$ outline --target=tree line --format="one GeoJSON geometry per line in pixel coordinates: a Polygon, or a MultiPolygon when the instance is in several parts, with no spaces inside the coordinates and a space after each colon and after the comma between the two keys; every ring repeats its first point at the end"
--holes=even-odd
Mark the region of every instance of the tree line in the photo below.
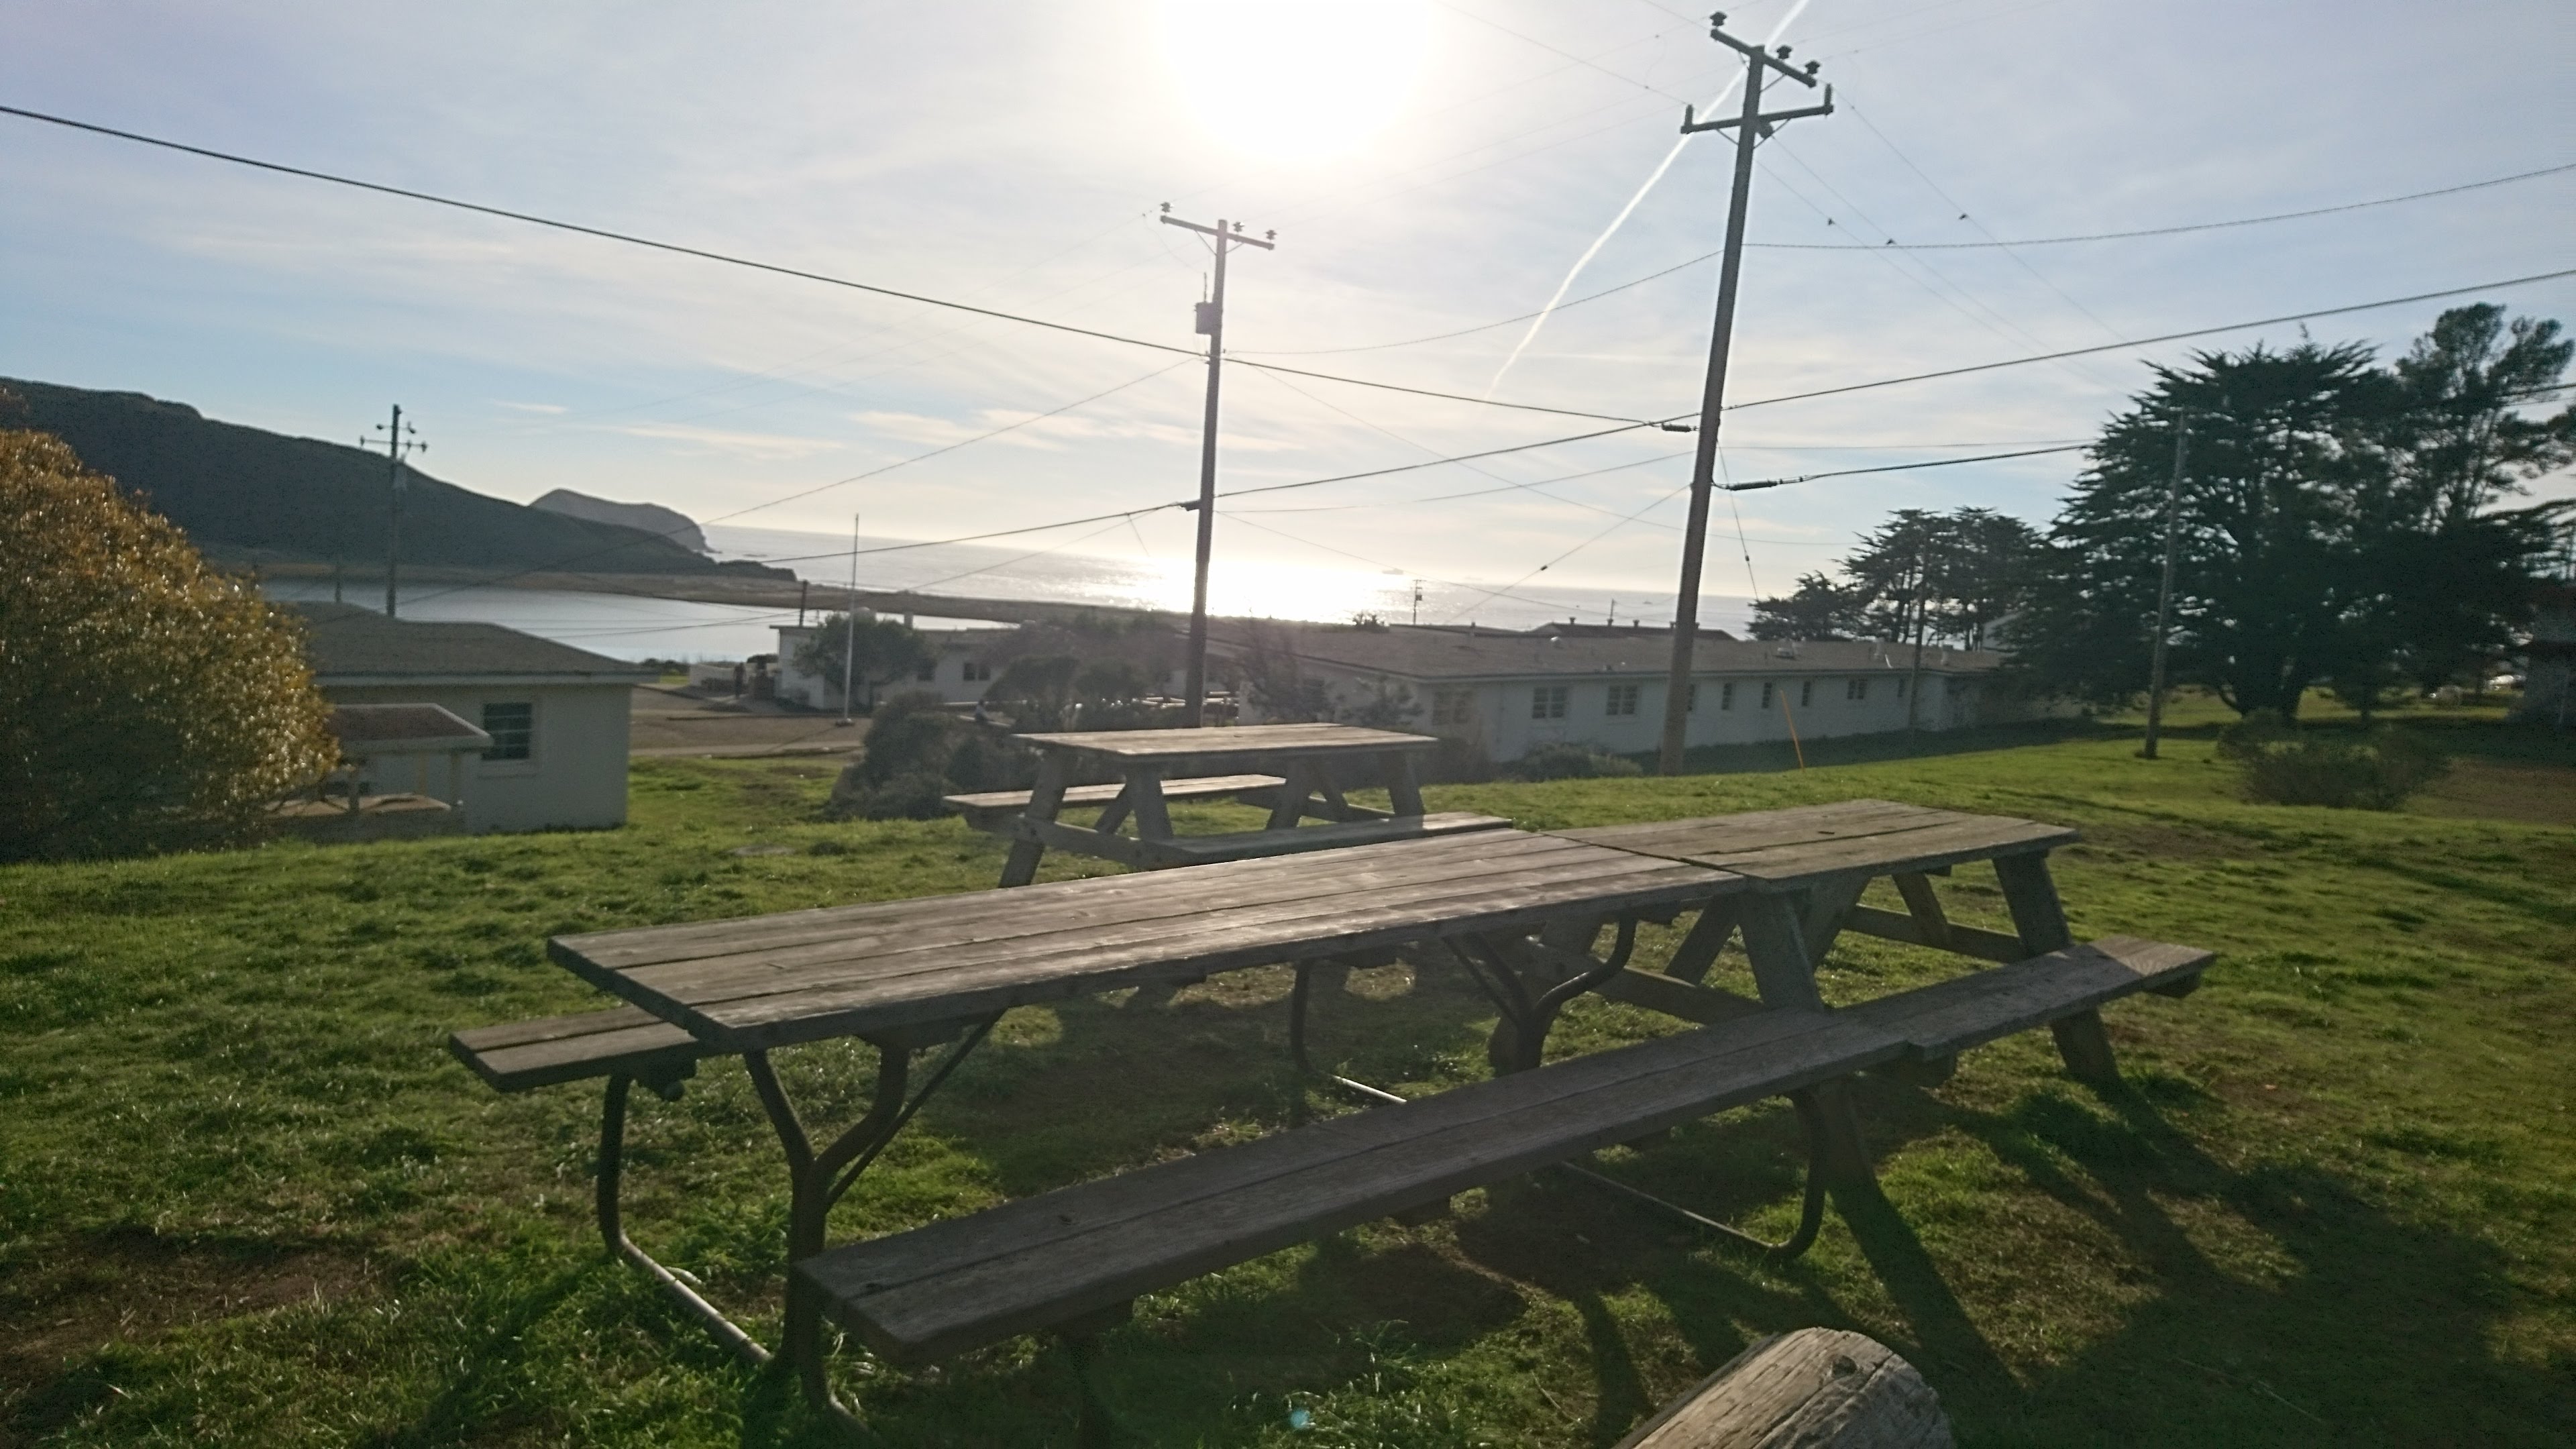
{"type": "Polygon", "coordinates": [[[2407,692],[2473,680],[2512,651],[2540,581],[2564,566],[2571,540],[2569,503],[2528,500],[2528,481],[2576,460],[2576,409],[2544,410],[2576,351],[2555,320],[2507,317],[2501,306],[2453,308],[2388,365],[2359,342],[2198,353],[2187,366],[2154,368],[2155,381],[2106,425],[2047,531],[1984,509],[1898,510],[1831,573],[1808,573],[1789,596],[1757,600],[1753,633],[1762,639],[1870,637],[2011,650],[2014,672],[2033,688],[2107,704],[2133,699],[2146,688],[2169,526],[2172,537],[2169,679],[2207,688],[2242,714],[2265,708],[2293,718],[2306,691],[2321,685],[2365,713],[2407,692]]]}

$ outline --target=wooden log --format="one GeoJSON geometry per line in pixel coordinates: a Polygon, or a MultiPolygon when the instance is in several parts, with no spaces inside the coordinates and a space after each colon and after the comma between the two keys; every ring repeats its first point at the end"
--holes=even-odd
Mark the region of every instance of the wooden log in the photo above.
{"type": "Polygon", "coordinates": [[[1760,1341],[1633,1431],[1616,1449],[1950,1449],[1954,1442],[1937,1397],[1915,1369],[1891,1349],[1860,1333],[1811,1327],[1760,1341]]]}

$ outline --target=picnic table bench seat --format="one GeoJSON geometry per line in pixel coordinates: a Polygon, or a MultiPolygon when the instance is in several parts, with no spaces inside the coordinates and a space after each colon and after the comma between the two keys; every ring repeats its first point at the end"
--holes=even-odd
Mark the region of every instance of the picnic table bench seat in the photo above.
{"type": "Polygon", "coordinates": [[[515,1022],[451,1033],[448,1042],[451,1053],[498,1091],[512,1093],[555,1084],[618,1075],[635,1077],[666,1092],[680,1079],[692,1074],[697,1059],[722,1052],[684,1029],[636,1006],[515,1022]]]}
{"type": "Polygon", "coordinates": [[[1257,830],[1136,842],[1160,864],[1179,865],[1204,864],[1263,858],[1350,846],[1510,828],[1510,819],[1468,812],[1442,812],[1410,817],[1374,817],[1287,830],[1257,830]]]}
{"type": "Polygon", "coordinates": [[[1453,1195],[1719,1111],[1908,1060],[1931,1060],[2146,989],[2179,994],[2211,963],[2210,951],[2113,936],[1840,1010],[1775,1009],[1292,1129],[1284,1133],[1038,1195],[809,1257],[792,1268],[827,1313],[892,1362],[925,1363],[1017,1335],[1052,1329],[1078,1336],[1116,1318],[1132,1299],[1348,1226],[1429,1206],[1453,1195]]]}
{"type": "MultiPolygon", "coordinates": [[[[1231,797],[1248,804],[1269,804],[1267,796],[1287,783],[1282,776],[1250,773],[1160,780],[1161,793],[1166,800],[1199,800],[1231,797]]],[[[971,828],[989,831],[1026,809],[1034,796],[1031,790],[961,793],[943,797],[945,803],[957,809],[971,828]]],[[[1129,789],[1123,782],[1066,787],[1062,799],[1063,806],[1109,805],[1129,789]]]]}

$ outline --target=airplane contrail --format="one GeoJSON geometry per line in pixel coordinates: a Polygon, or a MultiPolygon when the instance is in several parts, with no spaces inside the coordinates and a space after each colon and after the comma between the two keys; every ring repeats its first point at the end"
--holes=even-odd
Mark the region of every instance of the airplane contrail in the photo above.
{"type": "MultiPolygon", "coordinates": [[[[1686,134],[1678,137],[1669,151],[1605,229],[1582,254],[1488,384],[1485,395],[1489,399],[1581,274],[1674,164],[1691,138],[1686,134]]],[[[1805,10],[1811,0],[1797,0],[1763,44],[1768,49],[1805,10]]],[[[1741,76],[1731,80],[1704,109],[1712,114],[1742,82],[1741,76]]]]}

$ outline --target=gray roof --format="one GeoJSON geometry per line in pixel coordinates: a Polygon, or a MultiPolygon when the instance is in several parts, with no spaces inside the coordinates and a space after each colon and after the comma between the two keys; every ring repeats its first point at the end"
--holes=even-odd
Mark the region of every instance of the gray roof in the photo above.
{"type": "Polygon", "coordinates": [[[363,759],[373,754],[394,754],[487,749],[493,742],[487,733],[439,705],[425,703],[338,705],[332,711],[327,724],[346,756],[363,759]]]}
{"type": "MultiPolygon", "coordinates": [[[[1377,631],[1341,626],[1278,624],[1261,626],[1271,640],[1309,662],[1418,680],[1626,676],[1663,677],[1669,665],[1670,631],[1642,629],[1595,637],[1529,635],[1396,626],[1377,631]]],[[[1695,642],[1695,674],[1798,674],[1884,672],[1911,668],[1912,646],[1867,640],[1782,644],[1701,636],[1695,642]]],[[[1997,652],[1926,646],[1923,668],[1950,673],[1990,671],[2003,661],[1997,652]]],[[[1212,639],[1236,654],[1250,652],[1253,631],[1212,621],[1212,639]]]]}
{"type": "Polygon", "coordinates": [[[295,603],[309,623],[307,652],[322,685],[362,678],[418,680],[509,677],[624,684],[650,680],[654,674],[638,666],[490,623],[392,620],[373,610],[350,604],[295,603]]]}

